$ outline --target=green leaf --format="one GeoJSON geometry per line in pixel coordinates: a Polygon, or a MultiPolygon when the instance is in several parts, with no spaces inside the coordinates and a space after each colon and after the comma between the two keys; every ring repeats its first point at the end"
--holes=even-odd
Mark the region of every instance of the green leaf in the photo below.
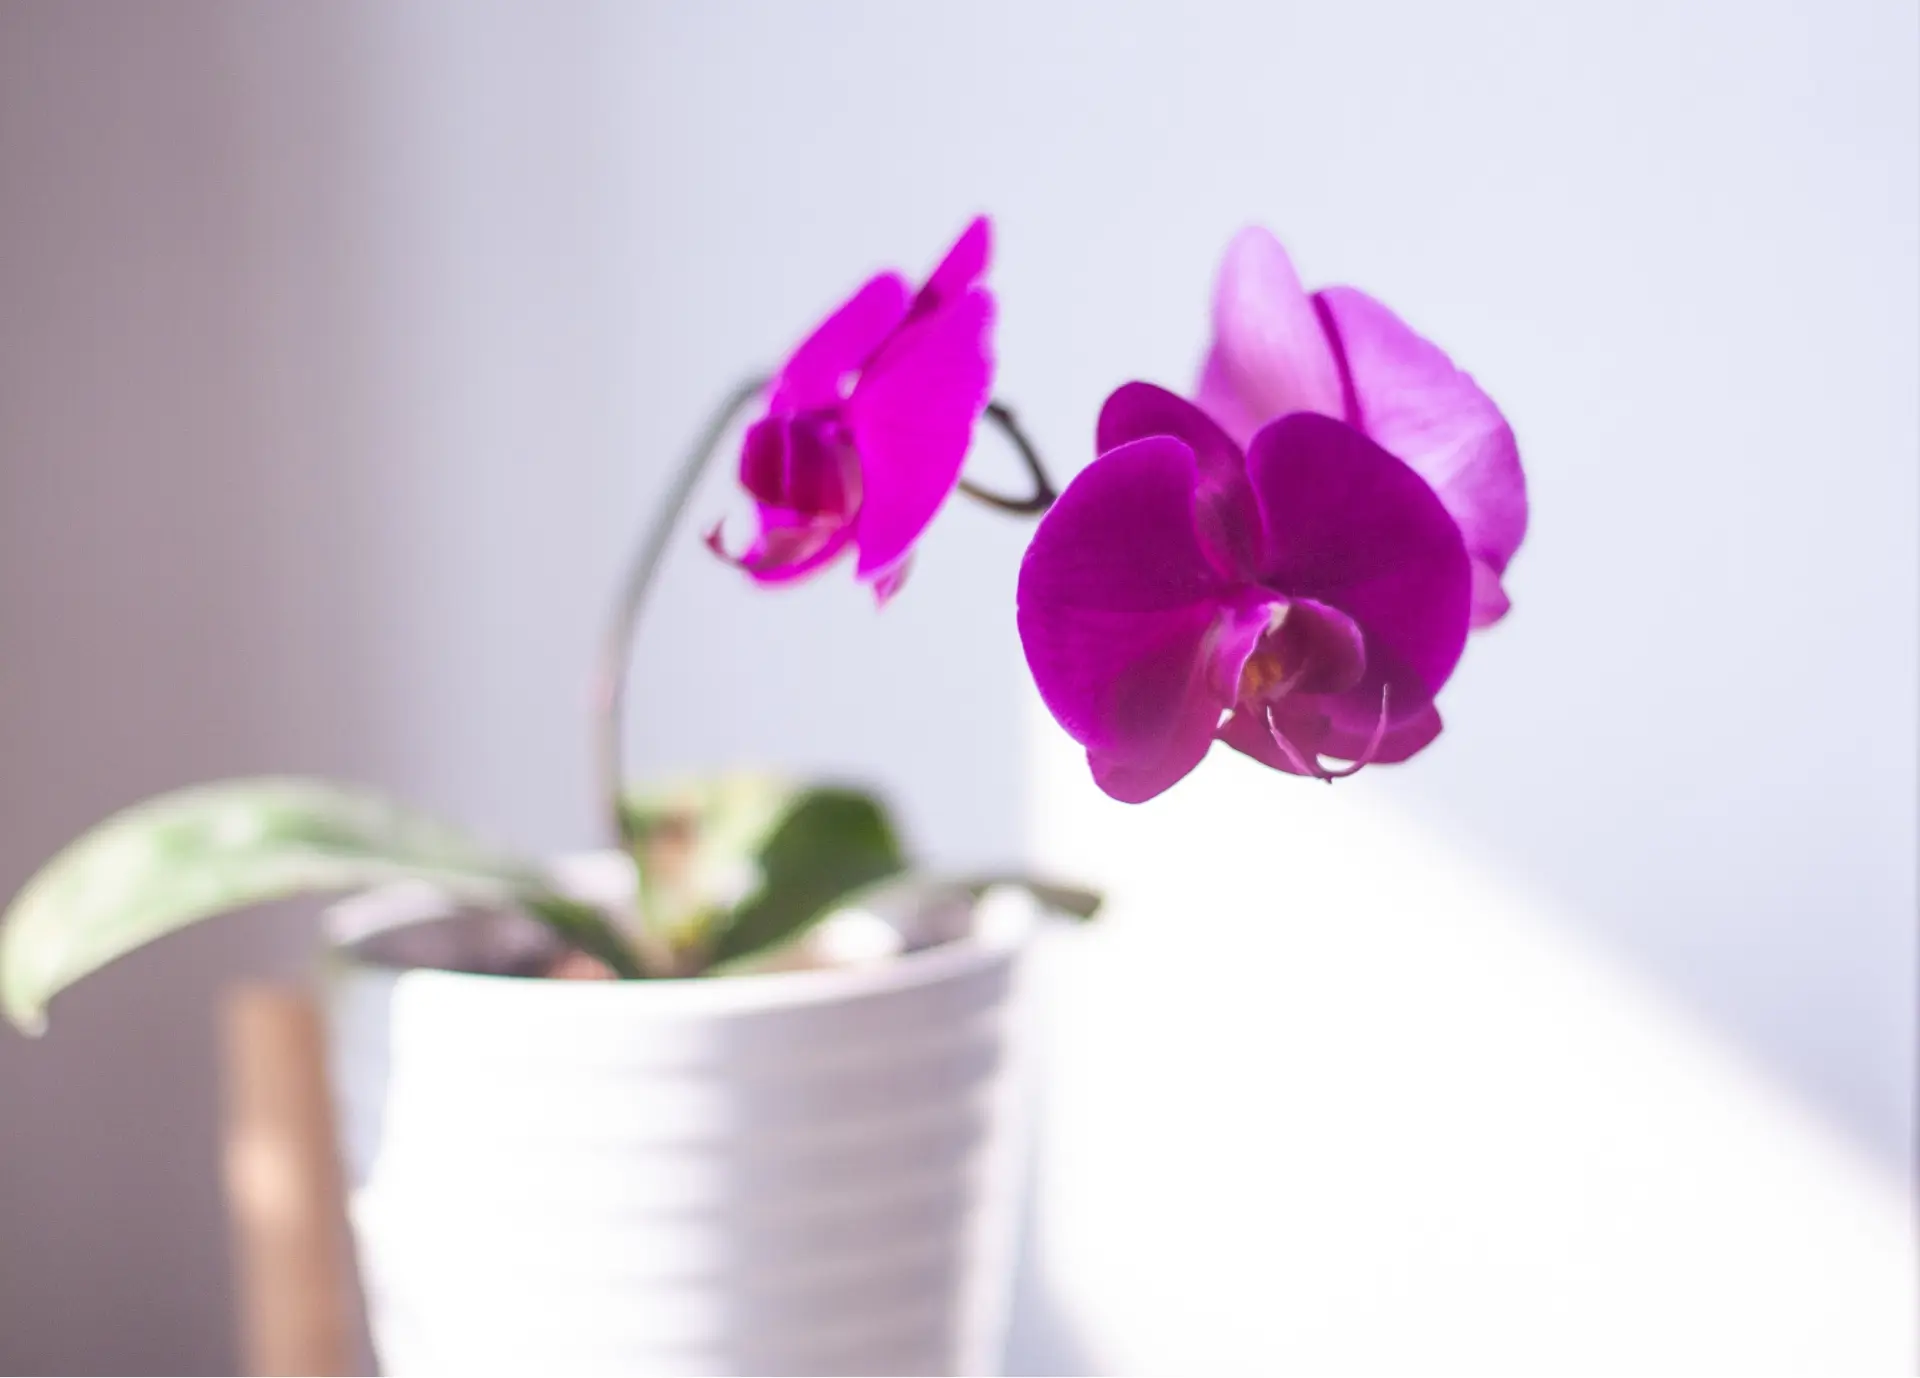
{"type": "Polygon", "coordinates": [[[665,964],[678,974],[735,970],[768,950],[791,942],[835,909],[868,905],[912,909],[946,896],[976,901],[988,890],[1003,885],[1022,889],[1047,908],[1082,919],[1091,917],[1102,902],[1094,892],[1014,873],[951,877],[910,872],[884,805],[871,794],[848,788],[804,788],[776,776],[738,774],[677,784],[627,801],[625,827],[640,866],[643,920],[651,936],[670,949],[665,964]]]}
{"type": "Polygon", "coordinates": [[[565,943],[601,961],[615,977],[623,980],[644,979],[653,974],[644,968],[635,952],[600,908],[543,886],[522,887],[514,897],[519,906],[544,923],[565,943]]]}
{"type": "Polygon", "coordinates": [[[129,951],[207,917],[296,894],[350,890],[405,879],[425,880],[465,903],[518,905],[543,918],[568,941],[606,960],[622,975],[639,975],[631,956],[602,918],[556,895],[536,868],[485,849],[457,832],[365,793],[312,780],[266,778],[195,786],[146,801],[102,823],[63,850],[33,877],[0,919],[0,1008],[28,1033],[43,1029],[45,1006],[56,993],[129,951]]]}
{"type": "Polygon", "coordinates": [[[952,879],[945,883],[963,888],[976,902],[990,889],[1008,887],[1024,891],[1044,908],[1063,916],[1085,922],[1094,918],[1104,903],[1104,897],[1097,892],[1081,887],[1014,874],[991,874],[952,879]]]}
{"type": "Polygon", "coordinates": [[[1011,872],[982,873],[958,876],[918,871],[897,873],[841,898],[845,907],[862,907],[893,914],[931,907],[940,901],[952,899],[978,903],[989,891],[1003,888],[1023,891],[1045,910],[1083,922],[1094,918],[1105,901],[1102,895],[1089,889],[1011,872]]]}
{"type": "Polygon", "coordinates": [[[768,774],[741,772],[721,776],[672,782],[648,793],[630,797],[623,806],[624,830],[640,875],[639,905],[647,937],[677,953],[694,953],[707,945],[733,909],[760,884],[759,853],[805,791],[789,780],[768,774]]]}
{"type": "MultiPolygon", "coordinates": [[[[915,871],[896,871],[872,883],[849,890],[822,908],[816,919],[842,909],[865,910],[896,926],[909,948],[917,948],[958,936],[946,915],[950,904],[977,905],[989,891],[1008,888],[1024,892],[1043,909],[1083,922],[1094,918],[1104,902],[1102,896],[1088,889],[1014,873],[986,873],[958,876],[915,871]]],[[[758,949],[715,964],[712,974],[730,974],[749,964],[758,949]]],[[[804,932],[808,925],[802,924],[789,938],[804,932]]]]}
{"type": "Polygon", "coordinates": [[[760,885],[722,921],[706,956],[712,965],[730,964],[794,939],[850,895],[904,870],[905,858],[884,806],[873,795],[847,788],[818,788],[796,793],[757,851],[760,885]]]}

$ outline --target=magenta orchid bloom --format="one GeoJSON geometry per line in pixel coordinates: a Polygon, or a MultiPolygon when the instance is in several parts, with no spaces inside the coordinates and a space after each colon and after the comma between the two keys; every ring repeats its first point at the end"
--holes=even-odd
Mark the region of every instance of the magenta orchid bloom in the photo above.
{"type": "Polygon", "coordinates": [[[1462,653],[1469,626],[1472,574],[1461,532],[1427,481],[1385,449],[1341,421],[1298,410],[1257,430],[1245,451],[1196,406],[1156,386],[1130,382],[1108,398],[1098,422],[1098,458],[1069,485],[1038,528],[1019,573],[1017,622],[1041,698],[1069,734],[1086,748],[1097,784],[1122,802],[1143,802],[1170,787],[1197,766],[1216,738],[1281,771],[1325,779],[1350,774],[1369,762],[1402,762],[1436,738],[1442,726],[1433,701],[1462,653]],[[1323,756],[1352,763],[1329,768],[1323,756]]]}
{"type": "Polygon", "coordinates": [[[766,414],[748,430],[741,451],[740,480],[755,502],[759,533],[738,557],[727,554],[716,525],[707,544],[763,584],[786,583],[820,571],[851,547],[857,552],[856,573],[884,602],[903,581],[910,549],[957,484],[975,425],[990,398],[994,299],[982,282],[990,254],[990,222],[984,216],[973,221],[917,293],[894,271],[874,276],[799,346],[771,382],[766,414]]]}
{"type": "Polygon", "coordinates": [[[1413,331],[1382,303],[1354,288],[1337,286],[1306,293],[1283,246],[1267,231],[1252,227],[1240,233],[1228,248],[1219,276],[1214,307],[1215,337],[1197,388],[1198,403],[1239,443],[1247,445],[1263,424],[1291,412],[1312,412],[1344,420],[1409,465],[1429,483],[1460,528],[1473,568],[1473,626],[1491,625],[1509,609],[1501,578],[1525,534],[1529,514],[1525,483],[1513,432],[1492,400],[1437,347],[1413,331]]]}

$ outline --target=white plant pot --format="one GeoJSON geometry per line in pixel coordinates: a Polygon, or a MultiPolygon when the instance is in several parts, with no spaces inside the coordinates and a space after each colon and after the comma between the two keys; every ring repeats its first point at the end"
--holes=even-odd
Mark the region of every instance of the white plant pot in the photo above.
{"type": "MultiPolygon", "coordinates": [[[[992,1373],[1000,1362],[1027,1120],[1017,1030],[1021,959],[1035,922],[1030,907],[988,904],[960,940],[858,966],[717,979],[641,982],[537,980],[335,962],[328,988],[330,1055],[354,1235],[375,1350],[386,1373],[650,1374],[992,1373]]],[[[360,898],[357,911],[419,903],[398,890],[360,898]]]]}

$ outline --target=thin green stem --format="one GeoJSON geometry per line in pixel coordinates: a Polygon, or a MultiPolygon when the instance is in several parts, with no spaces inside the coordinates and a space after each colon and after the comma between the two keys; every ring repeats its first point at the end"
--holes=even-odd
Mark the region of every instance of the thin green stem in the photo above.
{"type": "Polygon", "coordinates": [[[602,805],[613,838],[624,847],[631,842],[629,823],[623,808],[625,772],[625,700],[639,618],[679,520],[721,440],[743,410],[765,389],[769,379],[757,376],[740,383],[718,406],[683,462],[635,553],[606,629],[595,684],[596,749],[602,805]]]}

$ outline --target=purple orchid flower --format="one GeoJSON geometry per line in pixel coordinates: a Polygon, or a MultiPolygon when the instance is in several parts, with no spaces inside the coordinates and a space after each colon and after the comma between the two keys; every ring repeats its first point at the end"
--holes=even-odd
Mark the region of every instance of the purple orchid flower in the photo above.
{"type": "Polygon", "coordinates": [[[876,275],[800,344],[772,381],[765,415],[749,428],[742,446],[739,479],[755,502],[759,532],[738,557],[725,552],[719,525],[707,537],[710,548],[764,584],[787,583],[820,571],[850,548],[857,552],[856,573],[884,603],[903,582],[911,547],[956,486],[976,423],[990,399],[994,300],[980,280],[989,266],[990,222],[982,216],[972,222],[916,294],[895,271],[876,275]]]}
{"type": "Polygon", "coordinates": [[[1433,700],[1462,653],[1469,626],[1473,574],[1460,530],[1426,480],[1382,447],[1339,420],[1298,410],[1260,428],[1245,451],[1196,406],[1158,387],[1130,382],[1107,399],[1097,426],[1099,457],[1070,484],[1037,529],[1019,574],[1017,623],[1040,696],[1068,733],[1085,747],[1099,787],[1123,802],[1143,802],[1170,787],[1197,766],[1216,738],[1281,771],[1330,780],[1376,763],[1403,761],[1430,743],[1442,728],[1433,700]],[[1329,768],[1323,756],[1352,763],[1329,768]]]}
{"type": "Polygon", "coordinates": [[[1197,386],[1197,402],[1243,446],[1268,421],[1292,412],[1311,412],[1342,419],[1412,467],[1431,485],[1462,532],[1473,567],[1473,627],[1489,626],[1510,607],[1501,579],[1527,528],[1527,494],[1514,434],[1496,405],[1444,352],[1409,328],[1388,308],[1364,292],[1340,285],[1306,293],[1283,246],[1267,231],[1251,227],[1234,238],[1222,263],[1214,305],[1215,338],[1197,386]]]}

